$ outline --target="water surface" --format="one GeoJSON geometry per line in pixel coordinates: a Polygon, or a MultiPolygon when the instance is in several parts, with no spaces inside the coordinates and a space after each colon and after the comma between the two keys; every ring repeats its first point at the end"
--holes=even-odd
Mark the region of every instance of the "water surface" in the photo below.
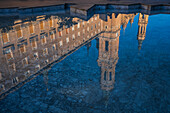
{"type": "MultiPolygon", "coordinates": [[[[82,19],[61,17],[65,19],[57,19],[60,17],[54,16],[49,17],[54,19],[52,28],[46,29],[47,25],[51,25],[49,20],[49,24],[45,23],[43,31],[42,30],[35,32],[36,29],[41,29],[41,20],[34,21],[34,32],[38,34],[37,43],[35,49],[29,34],[25,34],[21,40],[27,39],[27,44],[24,46],[26,49],[23,56],[21,48],[17,45],[17,41],[7,43],[14,44],[15,49],[11,49],[13,56],[9,59],[9,52],[1,54],[1,65],[8,65],[8,70],[10,68],[9,63],[15,63],[16,71],[9,75],[10,71],[4,71],[7,67],[1,68],[1,92],[5,92],[26,80],[35,73],[41,69],[40,73],[37,74],[38,76],[26,83],[21,87],[0,100],[0,112],[4,113],[11,112],[41,112],[45,113],[50,112],[67,113],[93,112],[98,113],[109,112],[107,113],[136,112],[142,112],[165,113],[170,112],[169,103],[170,68],[170,29],[169,31],[170,25],[169,21],[170,15],[166,14],[151,15],[141,14],[121,14],[117,15],[113,13],[111,14],[96,14],[87,21],[82,19]],[[17,64],[19,59],[27,58],[28,62],[25,65],[25,60],[17,64]],[[54,30],[54,40],[51,34],[51,30],[54,30]],[[46,39],[42,38],[47,32],[46,39]],[[35,60],[35,57],[39,56],[38,60],[35,60]],[[39,52],[37,56],[33,53],[39,52]],[[45,48],[48,48],[48,52],[46,52],[45,48]],[[39,28],[35,25],[40,24],[39,28]],[[42,69],[47,66],[47,69],[42,69]],[[20,53],[22,56],[18,57],[20,53]],[[54,65],[49,65],[51,63],[54,65]]],[[[1,51],[5,49],[3,44],[1,44],[1,51]]],[[[47,22],[48,18],[43,21],[47,22]]]]}

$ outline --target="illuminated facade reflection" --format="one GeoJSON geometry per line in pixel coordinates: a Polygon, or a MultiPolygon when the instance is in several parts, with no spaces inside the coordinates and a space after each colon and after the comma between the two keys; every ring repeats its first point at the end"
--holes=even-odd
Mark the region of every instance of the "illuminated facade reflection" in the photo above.
{"type": "Polygon", "coordinates": [[[2,93],[6,91],[12,87],[27,79],[31,75],[35,73],[44,67],[53,62],[82,44],[88,40],[92,37],[101,32],[101,20],[99,19],[99,15],[95,15],[87,21],[83,21],[82,19],[77,18],[63,17],[53,16],[49,17],[43,16],[37,16],[36,18],[28,20],[19,20],[15,21],[13,26],[1,29],[1,35],[0,52],[1,56],[0,61],[1,59],[0,79],[1,81],[0,86],[0,92],[2,93]]]}
{"type": "Polygon", "coordinates": [[[148,19],[149,15],[139,13],[141,14],[139,14],[138,27],[138,33],[137,37],[138,43],[138,49],[141,50],[143,40],[145,40],[146,34],[146,28],[148,23],[148,19]]]}
{"type": "MultiPolygon", "coordinates": [[[[96,14],[87,21],[77,18],[53,16],[38,16],[32,19],[18,20],[15,21],[12,26],[0,29],[0,37],[1,41],[0,46],[0,59],[1,63],[0,74],[0,94],[4,93],[13,87],[29,78],[29,77],[45,67],[49,64],[59,59],[72,51],[76,49],[84,44],[88,47],[90,46],[89,40],[94,39],[97,37],[99,38],[99,49],[98,64],[101,68],[101,89],[108,91],[114,88],[115,76],[115,68],[119,58],[118,55],[119,44],[119,40],[121,25],[125,31],[127,25],[130,20],[131,25],[136,14],[117,14],[113,13],[111,14],[96,14]]],[[[48,83],[48,76],[44,76],[45,85],[48,83]]],[[[138,37],[142,37],[146,35],[138,35],[138,37]]],[[[46,89],[48,90],[48,85],[46,89]]]]}
{"type": "Polygon", "coordinates": [[[109,16],[105,16],[107,17],[107,20],[103,22],[103,24],[105,27],[105,28],[104,32],[100,35],[99,40],[99,51],[98,64],[101,68],[101,89],[108,91],[109,90],[113,89],[114,85],[115,77],[115,68],[118,60],[118,56],[119,40],[120,33],[121,21],[121,16],[123,15],[117,15],[119,16],[115,17],[115,14],[113,14],[109,16]],[[108,27],[108,28],[106,27],[107,25],[108,27]]]}
{"type": "Polygon", "coordinates": [[[119,57],[118,58],[119,43],[119,39],[121,27],[122,25],[123,29],[124,30],[125,30],[129,21],[130,21],[130,24],[132,24],[135,16],[135,14],[116,14],[112,13],[114,14],[104,14],[101,16],[103,21],[103,28],[104,28],[103,32],[99,37],[99,51],[98,64],[100,68],[101,66],[101,89],[105,91],[109,91],[113,89],[114,88],[115,76],[115,71],[116,65],[118,61],[119,57]]]}

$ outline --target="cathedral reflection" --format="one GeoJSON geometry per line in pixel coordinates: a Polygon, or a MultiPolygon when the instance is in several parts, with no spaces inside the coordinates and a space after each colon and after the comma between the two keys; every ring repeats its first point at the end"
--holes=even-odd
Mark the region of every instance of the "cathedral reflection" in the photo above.
{"type": "Polygon", "coordinates": [[[129,20],[132,25],[134,18],[136,14],[116,14],[112,13],[114,14],[104,14],[100,16],[103,21],[103,27],[104,29],[102,33],[100,34],[99,39],[98,45],[99,49],[98,64],[100,68],[101,66],[101,89],[105,91],[109,91],[113,89],[114,88],[115,76],[115,71],[116,65],[118,61],[119,57],[118,58],[119,43],[119,39],[121,27],[122,25],[123,29],[124,30],[125,30],[129,20]]]}
{"type": "Polygon", "coordinates": [[[107,21],[103,21],[103,25],[105,26],[104,31],[99,37],[99,51],[98,64],[101,68],[101,89],[108,91],[109,90],[113,89],[114,85],[115,75],[115,68],[118,60],[118,56],[119,40],[120,33],[121,19],[121,15],[115,16],[117,15],[113,14],[109,16],[106,16],[107,19],[104,19],[107,21]]]}
{"type": "Polygon", "coordinates": [[[145,39],[146,33],[146,28],[148,23],[148,19],[149,15],[139,13],[141,14],[139,14],[138,27],[138,38],[137,36],[138,42],[138,49],[141,50],[142,44],[142,43],[145,39]]]}
{"type": "MultiPolygon", "coordinates": [[[[131,26],[134,20],[135,14],[119,14],[117,15],[113,13],[114,14],[106,14],[100,15],[100,16],[103,21],[103,31],[100,35],[96,41],[97,41],[97,47],[99,51],[99,54],[97,62],[98,62],[98,66],[100,67],[101,71],[101,75],[100,82],[101,88],[103,91],[103,96],[105,100],[105,105],[107,111],[107,109],[108,103],[110,95],[110,91],[114,88],[115,78],[115,74],[116,64],[118,63],[119,55],[118,57],[119,43],[119,39],[121,27],[122,25],[123,29],[124,30],[125,30],[129,21],[130,21],[131,26]]],[[[139,19],[138,26],[139,26],[138,33],[138,42],[139,42],[138,47],[139,51],[141,48],[142,42],[145,38],[146,32],[146,28],[148,21],[148,16],[149,15],[139,14],[139,19]]]]}
{"type": "MultiPolygon", "coordinates": [[[[89,49],[91,45],[91,40],[98,37],[97,42],[97,47],[99,51],[98,61],[97,59],[98,64],[101,69],[101,89],[106,91],[110,91],[114,88],[115,76],[115,71],[116,65],[118,61],[119,40],[121,25],[125,31],[127,25],[130,20],[131,25],[136,14],[117,14],[113,13],[111,14],[96,14],[88,20],[83,20],[79,18],[64,17],[56,16],[39,16],[26,19],[15,20],[12,26],[8,26],[0,29],[0,60],[1,64],[0,73],[0,94],[4,93],[13,87],[26,80],[31,76],[48,65],[52,63],[57,60],[59,60],[64,57],[73,52],[78,48],[84,45],[89,49]]],[[[148,21],[148,15],[139,14],[139,23],[138,21],[139,30],[138,34],[139,48],[141,48],[141,43],[145,38],[146,28],[148,21]]],[[[43,75],[45,84],[49,84],[48,83],[48,77],[46,71],[43,75]]],[[[48,85],[46,89],[48,90],[48,85]]]]}

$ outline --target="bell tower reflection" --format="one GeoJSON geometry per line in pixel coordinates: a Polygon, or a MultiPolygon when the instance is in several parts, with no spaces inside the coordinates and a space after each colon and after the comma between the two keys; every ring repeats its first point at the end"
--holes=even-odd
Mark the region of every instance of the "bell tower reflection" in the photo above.
{"type": "Polygon", "coordinates": [[[112,13],[112,18],[109,17],[111,16],[107,16],[107,21],[104,21],[103,24],[105,26],[109,26],[109,29],[108,29],[105,27],[104,33],[101,34],[99,38],[99,51],[98,64],[101,68],[101,89],[107,91],[109,91],[113,89],[114,88],[115,76],[115,68],[118,61],[118,51],[119,45],[120,27],[120,21],[121,15],[118,15],[117,17],[113,14],[112,13]]]}
{"type": "Polygon", "coordinates": [[[108,91],[109,90],[113,89],[114,85],[115,77],[115,69],[118,59],[118,51],[119,41],[119,37],[110,39],[105,38],[107,39],[103,38],[105,37],[100,37],[99,42],[99,53],[98,64],[101,68],[101,89],[108,91]]]}
{"type": "Polygon", "coordinates": [[[138,50],[141,50],[143,40],[145,40],[146,32],[146,28],[148,23],[148,19],[149,15],[143,14],[140,13],[139,15],[138,28],[138,36],[137,34],[138,38],[137,36],[138,44],[138,50]]]}

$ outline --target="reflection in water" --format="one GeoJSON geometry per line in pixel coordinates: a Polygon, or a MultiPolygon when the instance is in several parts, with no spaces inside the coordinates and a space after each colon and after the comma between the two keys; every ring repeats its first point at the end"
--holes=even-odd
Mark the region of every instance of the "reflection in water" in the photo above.
{"type": "Polygon", "coordinates": [[[169,66],[169,55],[168,51],[170,46],[168,46],[169,36],[168,31],[169,25],[167,25],[168,19],[161,23],[155,24],[155,19],[157,23],[162,18],[168,17],[166,15],[150,16],[148,22],[148,15],[138,14],[124,14],[109,13],[105,14],[96,14],[88,20],[64,16],[40,16],[17,20],[10,26],[1,29],[0,38],[1,54],[0,58],[1,62],[0,75],[0,87],[1,91],[0,112],[43,112],[47,113],[52,111],[57,112],[88,112],[128,112],[168,112],[168,79],[169,71],[167,71],[169,66]],[[160,32],[162,36],[157,36],[160,32]],[[141,48],[140,54],[137,54],[141,48]],[[133,26],[129,26],[133,23],[133,26]],[[144,39],[145,41],[141,43],[144,39]]]}
{"type": "Polygon", "coordinates": [[[106,20],[108,21],[103,21],[103,25],[105,26],[104,31],[99,37],[99,51],[98,64],[101,68],[101,89],[108,91],[112,89],[113,89],[114,85],[115,73],[115,69],[118,59],[119,40],[120,32],[121,22],[121,18],[125,18],[121,16],[123,15],[118,15],[116,18],[114,13],[110,16],[106,17],[107,18],[106,20]]]}
{"type": "MultiPolygon", "coordinates": [[[[101,89],[105,91],[104,94],[104,95],[106,99],[105,103],[105,107],[107,107],[109,96],[109,91],[114,88],[115,76],[115,70],[118,59],[119,40],[120,33],[121,21],[122,15],[117,15],[119,16],[115,17],[115,14],[113,14],[109,16],[106,16],[106,21],[103,21],[104,31],[99,37],[99,51],[98,64],[101,68],[101,89]]],[[[124,26],[126,24],[128,24],[123,22],[124,26]]]]}
{"type": "MultiPolygon", "coordinates": [[[[0,59],[1,63],[0,74],[0,94],[4,94],[5,92],[10,93],[9,89],[10,90],[16,90],[11,88],[16,86],[21,83],[25,84],[27,80],[40,70],[44,77],[44,83],[45,81],[47,92],[48,90],[48,75],[47,70],[41,70],[50,64],[56,61],[60,61],[83,45],[86,45],[88,50],[90,48],[92,39],[99,38],[97,41],[98,42],[97,47],[99,51],[98,61],[98,65],[101,69],[101,89],[105,91],[108,96],[108,92],[114,88],[115,76],[115,71],[116,65],[118,61],[119,39],[121,27],[122,26],[124,31],[129,21],[131,25],[136,14],[96,14],[87,21],[75,17],[73,18],[69,17],[57,16],[37,16],[37,17],[20,20],[15,20],[12,26],[8,26],[4,28],[0,29],[1,35],[0,53],[1,55],[0,59]]],[[[146,28],[148,21],[148,15],[143,14],[139,14],[139,20],[138,24],[139,28],[138,34],[139,50],[141,49],[142,43],[145,38],[146,28]]]]}
{"type": "Polygon", "coordinates": [[[141,13],[139,14],[138,27],[139,25],[138,30],[138,49],[141,50],[143,40],[145,40],[146,33],[146,29],[148,22],[148,17],[150,16],[146,15],[142,15],[141,13]]]}

